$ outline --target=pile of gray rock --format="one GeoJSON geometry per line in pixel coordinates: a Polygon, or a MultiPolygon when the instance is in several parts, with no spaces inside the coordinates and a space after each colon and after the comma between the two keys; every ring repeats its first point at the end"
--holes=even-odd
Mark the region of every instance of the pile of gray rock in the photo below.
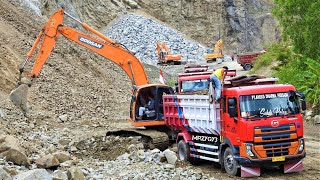
{"type": "Polygon", "coordinates": [[[178,180],[179,179],[209,179],[209,176],[205,174],[199,169],[195,170],[192,166],[178,167],[177,166],[179,163],[176,153],[168,149],[164,151],[160,151],[159,149],[148,150],[144,150],[142,144],[133,144],[128,147],[128,152],[123,154],[119,156],[113,161],[104,161],[100,162],[101,165],[96,169],[88,174],[86,178],[103,179],[103,177],[108,177],[111,179],[174,179],[178,180]]]}
{"type": "Polygon", "coordinates": [[[204,55],[206,51],[206,48],[200,44],[194,41],[185,38],[183,34],[179,32],[172,28],[148,18],[135,14],[129,14],[122,16],[118,19],[109,27],[103,31],[107,36],[119,43],[123,44],[141,60],[142,62],[150,64],[156,64],[158,60],[156,45],[157,41],[161,41],[165,43],[173,54],[182,54],[182,61],[189,61],[204,62],[204,55]]]}
{"type": "Polygon", "coordinates": [[[320,124],[320,114],[315,114],[314,111],[310,110],[306,112],[304,117],[305,121],[309,122],[313,124],[320,124]]]}
{"type": "MultiPolygon", "coordinates": [[[[39,180],[47,179],[45,180],[57,179],[62,180],[75,179],[79,180],[90,179],[94,180],[103,179],[174,179],[178,180],[179,179],[215,179],[203,173],[201,169],[192,167],[188,164],[184,164],[179,161],[175,152],[169,149],[162,151],[158,149],[149,150],[145,150],[143,144],[141,143],[132,144],[127,147],[126,152],[112,160],[105,160],[97,159],[93,157],[84,159],[79,159],[65,151],[52,152],[43,156],[26,157],[23,150],[19,144],[18,140],[11,136],[1,136],[0,141],[0,179],[9,180],[14,179],[25,180],[30,179],[39,180]]],[[[113,152],[104,152],[108,154],[113,152]]]]}

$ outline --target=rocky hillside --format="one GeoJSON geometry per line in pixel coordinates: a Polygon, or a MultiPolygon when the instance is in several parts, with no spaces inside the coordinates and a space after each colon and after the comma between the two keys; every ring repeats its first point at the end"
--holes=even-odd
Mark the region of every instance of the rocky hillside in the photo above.
{"type": "MultiPolygon", "coordinates": [[[[63,7],[71,14],[99,30],[107,30],[110,35],[115,36],[115,32],[111,31],[122,17],[132,16],[131,23],[133,27],[133,18],[141,20],[150,19],[157,24],[157,28],[164,26],[169,29],[166,33],[177,32],[180,36],[178,41],[210,46],[218,36],[218,19],[226,23],[221,28],[221,36],[225,39],[227,49],[232,50],[238,46],[244,48],[244,22],[252,24],[253,29],[248,29],[246,38],[250,40],[250,46],[252,50],[261,48],[262,44],[270,40],[275,40],[274,18],[264,15],[269,12],[272,5],[269,1],[244,0],[240,1],[217,1],[213,0],[201,1],[192,0],[180,1],[114,0],[108,1],[92,0],[88,1],[60,0],[0,0],[0,7],[0,157],[0,179],[112,179],[234,179],[211,163],[195,166],[177,160],[176,145],[164,151],[156,150],[146,150],[142,148],[141,137],[132,137],[106,136],[106,131],[131,127],[128,121],[129,107],[131,96],[131,84],[129,79],[121,69],[103,58],[61,37],[42,70],[40,76],[30,89],[28,99],[30,110],[29,116],[25,117],[20,111],[15,108],[9,99],[9,93],[16,85],[19,66],[25,58],[42,26],[54,10],[63,7]],[[247,17],[246,22],[235,17],[243,15],[247,17]],[[247,10],[240,13],[241,8],[247,10]],[[254,19],[265,20],[259,22],[254,19]]],[[[319,176],[319,170],[316,165],[319,164],[317,138],[306,141],[310,149],[308,153],[311,158],[305,160],[307,173],[295,174],[287,176],[279,172],[266,171],[262,176],[272,179],[311,179],[319,176]]],[[[145,63],[144,67],[151,82],[157,82],[159,68],[145,63]]],[[[168,73],[165,77],[183,71],[183,66],[166,66],[161,68],[168,73]]],[[[66,21],[76,28],[82,30],[77,24],[66,21]]],[[[228,65],[236,62],[224,62],[223,65],[228,65]]],[[[217,63],[209,65],[216,68],[217,63]]],[[[32,61],[27,68],[31,68],[32,61]]],[[[313,129],[308,132],[317,132],[313,129]]],[[[238,69],[242,73],[247,73],[238,69]]]]}
{"type": "Polygon", "coordinates": [[[199,0],[193,0],[189,1],[185,0],[179,1],[169,1],[162,0],[158,1],[142,1],[141,4],[142,9],[147,9],[147,12],[156,17],[160,20],[167,23],[196,40],[210,47],[216,42],[219,37],[219,32],[225,43],[225,51],[233,52],[238,48],[240,52],[261,50],[262,46],[268,43],[278,40],[280,35],[276,26],[276,21],[270,14],[273,2],[272,0],[263,0],[259,1],[253,0],[229,0],[223,1],[209,0],[205,1],[199,0]]]}
{"type": "Polygon", "coordinates": [[[222,37],[225,43],[225,51],[231,53],[237,49],[241,52],[261,50],[263,45],[280,40],[280,33],[277,27],[277,23],[270,13],[273,5],[273,0],[229,0],[223,1],[209,0],[205,1],[199,0],[185,0],[177,1],[155,0],[121,0],[105,1],[93,0],[89,2],[82,1],[60,0],[53,1],[43,0],[10,0],[15,2],[18,1],[21,5],[29,7],[29,9],[37,14],[42,14],[48,16],[56,9],[63,7],[73,15],[88,23],[96,28],[103,28],[110,22],[116,18],[128,12],[134,12],[153,17],[184,33],[188,36],[198,41],[211,48],[218,38],[222,37]]]}

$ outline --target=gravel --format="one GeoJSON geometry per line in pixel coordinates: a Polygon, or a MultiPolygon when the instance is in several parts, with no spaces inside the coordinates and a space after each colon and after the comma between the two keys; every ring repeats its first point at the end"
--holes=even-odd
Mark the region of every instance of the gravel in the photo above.
{"type": "Polygon", "coordinates": [[[204,61],[204,53],[206,52],[206,48],[200,44],[184,37],[184,34],[181,33],[174,29],[156,21],[136,14],[128,14],[123,16],[118,19],[109,27],[102,31],[109,37],[119,43],[124,45],[132,52],[143,62],[149,64],[155,65],[158,60],[156,45],[157,41],[161,41],[165,43],[169,48],[173,54],[181,54],[183,61],[204,61]]]}

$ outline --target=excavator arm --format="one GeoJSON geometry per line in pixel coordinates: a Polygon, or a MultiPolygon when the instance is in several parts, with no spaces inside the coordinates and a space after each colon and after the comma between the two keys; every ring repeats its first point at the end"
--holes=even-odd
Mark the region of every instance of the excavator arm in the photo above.
{"type": "Polygon", "coordinates": [[[110,39],[99,32],[95,30],[86,24],[76,19],[62,10],[58,10],[52,15],[39,34],[31,49],[27,55],[27,59],[24,61],[20,70],[20,74],[19,81],[21,81],[21,77],[24,70],[25,66],[35,51],[37,46],[40,44],[40,46],[30,75],[34,78],[38,77],[42,68],[49,56],[56,43],[57,38],[61,35],[95,52],[106,58],[121,67],[132,81],[132,85],[137,86],[148,84],[149,82],[143,66],[139,60],[127,49],[123,46],[110,39]],[[64,14],[70,17],[81,24],[83,28],[87,30],[100,38],[100,39],[90,35],[82,33],[74,29],[63,24],[64,14]]]}

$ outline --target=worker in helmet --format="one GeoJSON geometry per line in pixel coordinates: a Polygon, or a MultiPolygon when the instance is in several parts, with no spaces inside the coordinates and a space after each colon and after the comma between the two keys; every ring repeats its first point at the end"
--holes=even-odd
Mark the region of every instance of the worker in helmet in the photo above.
{"type": "Polygon", "coordinates": [[[210,77],[210,81],[212,81],[214,83],[215,87],[215,92],[216,98],[215,96],[215,101],[219,101],[221,96],[221,81],[225,72],[227,72],[228,68],[227,66],[223,66],[222,68],[219,68],[212,73],[210,77]]]}

